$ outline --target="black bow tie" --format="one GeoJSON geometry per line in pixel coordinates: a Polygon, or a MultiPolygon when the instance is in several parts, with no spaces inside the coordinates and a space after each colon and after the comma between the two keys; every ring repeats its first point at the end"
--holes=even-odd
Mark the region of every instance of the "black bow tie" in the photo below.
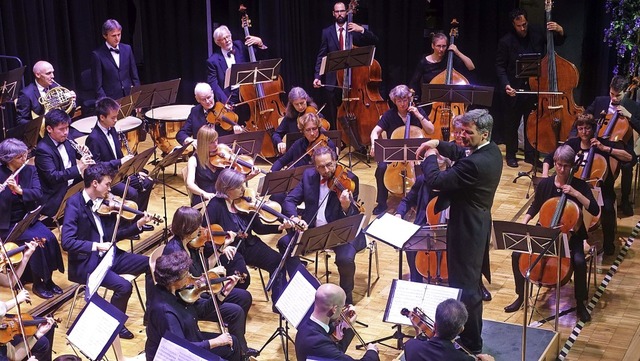
{"type": "Polygon", "coordinates": [[[234,48],[231,49],[231,50],[227,52],[227,57],[229,57],[230,58],[232,54],[236,54],[234,53],[236,52],[234,48]]]}
{"type": "Polygon", "coordinates": [[[120,52],[120,50],[115,48],[109,48],[110,52],[115,52],[113,53],[119,54],[120,52]]]}

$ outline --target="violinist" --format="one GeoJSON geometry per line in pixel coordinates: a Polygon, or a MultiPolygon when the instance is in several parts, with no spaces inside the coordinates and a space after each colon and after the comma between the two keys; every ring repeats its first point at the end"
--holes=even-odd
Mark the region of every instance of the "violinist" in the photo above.
{"type": "MultiPolygon", "coordinates": [[[[301,216],[303,227],[307,226],[311,228],[328,224],[336,220],[360,213],[358,209],[353,203],[351,199],[357,199],[359,186],[358,177],[350,171],[346,171],[340,166],[341,171],[346,174],[337,174],[337,156],[331,147],[321,147],[314,150],[313,157],[314,168],[306,169],[299,183],[286,197],[283,204],[283,213],[298,222],[297,206],[304,202],[305,208],[301,216]],[[329,187],[337,177],[344,177],[354,184],[354,189],[351,191],[345,188],[341,191],[334,186],[334,190],[329,187]]],[[[335,260],[340,276],[340,285],[346,295],[347,303],[353,303],[352,294],[354,287],[354,276],[356,267],[354,259],[357,252],[366,247],[366,241],[362,233],[350,242],[333,248],[336,255],[335,260]]],[[[278,240],[278,248],[283,254],[294,234],[290,233],[278,240]]],[[[296,257],[286,264],[290,277],[294,274],[299,261],[296,257]]]]}
{"type": "MultiPolygon", "coordinates": [[[[316,359],[350,361],[356,360],[345,353],[354,336],[354,331],[350,328],[345,329],[342,339],[336,342],[332,337],[332,331],[341,317],[341,313],[346,303],[346,294],[338,285],[327,283],[320,285],[316,292],[313,312],[309,318],[301,322],[295,339],[296,351],[296,356],[298,360],[316,359]]],[[[379,360],[377,344],[369,344],[363,357],[358,360],[369,361],[379,360]]],[[[354,307],[350,305],[349,309],[354,311],[351,324],[355,322],[356,315],[354,307]]]]}
{"type": "Polygon", "coordinates": [[[303,137],[295,141],[289,149],[278,159],[273,164],[271,171],[279,171],[285,167],[289,168],[293,168],[305,165],[311,164],[311,155],[314,149],[320,146],[325,145],[333,149],[336,149],[334,142],[323,134],[320,119],[318,115],[314,113],[307,113],[297,118],[297,124],[299,131],[303,133],[303,137]]]}
{"type": "Polygon", "coordinates": [[[320,71],[323,57],[332,52],[345,49],[348,34],[353,37],[353,45],[360,46],[365,46],[374,45],[378,42],[378,38],[373,32],[358,24],[351,22],[347,23],[348,14],[344,2],[340,1],[334,4],[332,14],[335,20],[334,24],[327,27],[322,30],[321,41],[320,48],[317,55],[313,84],[314,88],[324,87],[323,95],[325,98],[327,119],[331,125],[331,129],[336,129],[336,121],[337,109],[341,102],[341,97],[342,93],[337,81],[336,72],[329,72],[321,76],[320,71]]]}
{"type": "MultiPolygon", "coordinates": [[[[590,188],[584,181],[578,178],[573,178],[571,184],[567,184],[571,169],[575,161],[576,154],[570,145],[565,144],[557,148],[553,155],[553,159],[557,175],[551,177],[543,178],[536,188],[535,197],[524,218],[523,223],[527,224],[540,210],[544,202],[554,197],[559,197],[562,193],[566,194],[567,198],[575,202],[589,213],[595,216],[599,213],[598,203],[594,198],[590,188]]],[[[580,217],[569,239],[570,256],[574,271],[574,284],[577,314],[580,320],[584,322],[590,321],[591,317],[586,308],[587,293],[586,266],[583,242],[588,237],[586,228],[580,217]]],[[[524,301],[524,284],[525,280],[519,269],[519,259],[522,253],[512,252],[512,265],[518,298],[511,304],[505,307],[505,313],[514,312],[519,310],[524,301]]]]}
{"type": "MultiPolygon", "coordinates": [[[[228,328],[230,334],[236,337],[242,350],[244,356],[257,356],[258,352],[254,349],[248,348],[245,337],[246,323],[246,318],[252,303],[252,296],[248,291],[235,287],[240,277],[232,274],[230,282],[226,283],[222,291],[218,294],[220,313],[228,328]]],[[[188,244],[202,232],[202,216],[198,210],[185,206],[177,208],[172,219],[171,230],[174,237],[168,241],[163,251],[163,255],[179,252],[187,252],[192,260],[189,270],[190,274],[195,277],[200,277],[205,271],[202,266],[198,250],[193,248],[188,244]]],[[[219,322],[209,294],[204,294],[194,304],[198,311],[199,320],[219,322]]],[[[214,268],[224,275],[229,262],[243,257],[236,253],[235,247],[229,246],[221,250],[221,261],[222,265],[214,268]]],[[[205,241],[203,254],[206,261],[213,253],[212,241],[205,241]]],[[[235,232],[229,232],[224,242],[228,244],[234,242],[235,232]]],[[[211,269],[215,265],[207,265],[207,270],[211,269]]],[[[243,273],[249,273],[245,268],[243,273]]]]}
{"type": "MultiPolygon", "coordinates": [[[[12,138],[8,138],[0,143],[0,196],[0,236],[4,241],[14,226],[39,205],[42,200],[42,192],[39,178],[35,166],[26,164],[27,160],[28,148],[22,141],[12,138]],[[6,187],[2,187],[6,181],[6,187]]],[[[33,281],[32,292],[42,299],[49,299],[58,294],[62,294],[62,289],[54,283],[52,276],[54,270],[64,273],[64,265],[57,237],[41,222],[36,219],[16,240],[17,245],[21,246],[35,238],[45,238],[46,240],[43,246],[35,249],[26,267],[28,271],[22,281],[33,281]]]]}
{"type": "MultiPolygon", "coordinates": [[[[216,196],[211,199],[207,207],[207,211],[211,224],[219,224],[224,230],[236,233],[247,233],[246,239],[236,240],[231,244],[238,249],[233,259],[237,262],[235,269],[246,269],[246,265],[256,266],[271,273],[277,269],[281,259],[280,254],[263,242],[254,232],[258,234],[270,234],[279,233],[284,229],[291,228],[293,224],[286,219],[280,226],[264,224],[257,216],[252,222],[253,212],[240,206],[241,201],[245,193],[245,189],[243,185],[246,176],[233,169],[226,168],[220,174],[216,182],[216,196]]],[[[272,289],[272,299],[275,304],[284,287],[284,276],[280,274],[272,289]]],[[[274,305],[273,310],[276,310],[274,305]]]]}
{"type": "MultiPolygon", "coordinates": [[[[176,140],[183,146],[191,143],[194,148],[197,147],[196,137],[200,128],[204,125],[208,124],[207,117],[209,112],[213,110],[216,103],[213,90],[209,84],[200,82],[196,84],[194,91],[195,97],[198,104],[192,108],[186,121],[176,135],[176,140]]],[[[234,126],[231,132],[224,129],[218,124],[216,124],[216,130],[219,135],[237,134],[243,131],[240,125],[234,126]]]]}
{"type": "Polygon", "coordinates": [[[448,37],[444,34],[439,32],[431,34],[431,47],[433,52],[427,56],[423,56],[419,63],[417,64],[409,86],[416,91],[417,98],[421,100],[422,90],[422,84],[428,84],[435,77],[447,68],[447,63],[445,59],[448,51],[452,51],[455,54],[453,67],[458,71],[464,69],[472,72],[475,68],[473,61],[467,56],[461,52],[455,44],[448,45],[448,37]]]}
{"type": "MultiPolygon", "coordinates": [[[[109,167],[102,164],[98,164],[88,167],[84,174],[84,190],[75,194],[69,198],[66,204],[62,233],[62,248],[68,252],[68,262],[69,266],[68,275],[69,280],[81,284],[86,284],[88,274],[94,271],[105,253],[111,246],[112,235],[115,231],[116,215],[112,214],[102,216],[96,212],[108,196],[111,187],[112,171],[109,167]]],[[[111,304],[126,314],[127,303],[132,293],[132,283],[119,276],[123,274],[139,275],[146,272],[146,284],[147,290],[153,285],[149,272],[148,256],[126,252],[113,244],[116,248],[112,266],[105,276],[101,286],[113,291],[111,304]]],[[[141,233],[143,225],[151,221],[152,217],[145,212],[143,217],[128,226],[117,229],[116,241],[141,233]]],[[[121,338],[131,339],[135,336],[124,326],[119,333],[121,338]]]]}
{"type": "MultiPolygon", "coordinates": [[[[23,360],[27,357],[27,353],[25,346],[29,349],[32,356],[26,361],[50,361],[52,351],[50,338],[53,339],[53,334],[54,318],[47,317],[45,322],[41,323],[34,334],[26,337],[26,346],[25,343],[25,338],[21,335],[16,336],[12,341],[5,344],[0,344],[0,359],[4,360],[17,361],[23,360]]],[[[15,307],[15,302],[12,300],[5,302],[0,302],[0,320],[5,317],[7,311],[15,307]]],[[[30,300],[28,292],[25,290],[18,294],[19,303],[30,300]]],[[[8,333],[9,330],[2,330],[8,333]]]]}
{"type": "Polygon", "coordinates": [[[454,299],[447,299],[439,304],[436,309],[434,327],[435,335],[428,340],[419,338],[411,339],[405,343],[405,356],[407,360],[418,361],[437,360],[460,361],[470,361],[474,360],[489,361],[494,361],[493,357],[487,354],[478,354],[474,357],[467,354],[458,349],[454,345],[454,340],[462,331],[468,317],[468,313],[463,303],[454,299]]]}
{"type": "Polygon", "coordinates": [[[176,252],[164,255],[157,259],[154,275],[157,284],[152,291],[154,295],[147,310],[149,315],[146,329],[147,339],[145,345],[146,360],[153,361],[162,338],[167,331],[190,342],[195,346],[205,349],[229,361],[238,361],[242,360],[241,350],[235,337],[229,333],[217,334],[200,331],[197,321],[200,316],[198,308],[193,304],[185,302],[177,295],[177,291],[182,290],[187,283],[191,261],[186,252],[176,252]]]}
{"type": "MultiPolygon", "coordinates": [[[[496,70],[500,89],[504,89],[504,99],[506,113],[504,117],[505,129],[503,136],[506,147],[506,162],[508,166],[514,168],[518,167],[516,156],[518,148],[518,130],[520,119],[524,116],[525,130],[527,118],[531,110],[535,109],[536,96],[526,95],[517,95],[517,90],[530,90],[528,79],[516,78],[516,62],[521,54],[534,53],[544,54],[546,50],[546,36],[545,31],[541,26],[529,25],[527,12],[523,9],[514,9],[508,14],[513,28],[499,40],[496,56],[496,70]]],[[[554,44],[562,45],[566,39],[563,27],[552,21],[546,24],[546,30],[554,32],[554,44]]],[[[525,163],[534,164],[534,149],[524,133],[525,163]]],[[[540,167],[539,160],[535,160],[535,165],[540,167]]]]}
{"type": "MultiPolygon", "coordinates": [[[[25,243],[26,247],[23,252],[22,259],[17,266],[14,265],[15,274],[18,279],[22,276],[27,266],[29,260],[34,251],[38,247],[38,243],[35,241],[30,241],[25,243]]],[[[16,286],[17,282],[16,278],[10,273],[6,271],[6,267],[0,274],[0,286],[3,287],[10,288],[16,286]]],[[[0,256],[4,260],[6,256],[2,255],[0,256]]]]}
{"type": "MultiPolygon", "coordinates": [[[[611,160],[615,159],[622,163],[623,167],[625,163],[631,162],[634,158],[633,151],[629,144],[624,144],[596,137],[594,134],[596,126],[596,122],[591,115],[580,115],[574,123],[578,133],[578,138],[571,138],[564,143],[571,147],[576,154],[582,152],[585,157],[591,147],[596,147],[596,153],[603,155],[611,164],[611,160]]],[[[615,240],[617,229],[617,224],[614,203],[615,205],[616,196],[614,188],[615,178],[609,172],[600,186],[602,194],[601,221],[603,236],[603,250],[606,255],[613,255],[615,250],[615,240]]],[[[548,155],[544,161],[542,177],[548,176],[548,170],[552,162],[548,155]]]]}
{"type": "MultiPolygon", "coordinates": [[[[95,162],[104,162],[116,170],[135,156],[132,154],[123,155],[122,146],[119,135],[115,128],[120,108],[120,103],[110,98],[106,97],[97,100],[95,107],[96,114],[98,118],[96,125],[88,136],[85,144],[89,149],[95,162]]],[[[139,211],[146,211],[154,183],[149,177],[141,177],[137,175],[129,176],[130,183],[127,192],[127,199],[135,201],[138,205],[139,211]]],[[[115,195],[122,196],[124,193],[126,183],[122,182],[115,185],[112,190],[115,195]]],[[[144,231],[153,231],[154,227],[146,224],[143,228],[144,231]]]]}
{"type": "MultiPolygon", "coordinates": [[[[384,113],[371,133],[371,145],[370,154],[374,157],[374,141],[379,138],[384,130],[389,138],[396,128],[404,127],[408,115],[410,118],[410,124],[419,127],[427,134],[432,134],[434,131],[434,125],[423,110],[412,105],[411,101],[413,95],[410,90],[406,85],[399,85],[390,90],[389,97],[395,106],[384,113]]],[[[375,174],[377,190],[376,205],[372,213],[376,215],[386,211],[387,207],[388,191],[384,184],[384,175],[387,168],[387,163],[383,162],[378,162],[375,174]]]]}
{"type": "Polygon", "coordinates": [[[288,102],[286,108],[285,114],[272,136],[273,143],[277,145],[277,149],[280,154],[284,154],[286,150],[286,144],[283,139],[286,134],[295,133],[299,132],[298,123],[298,118],[304,114],[308,109],[310,107],[317,110],[317,106],[303,88],[299,87],[293,87],[288,94],[288,102]]]}

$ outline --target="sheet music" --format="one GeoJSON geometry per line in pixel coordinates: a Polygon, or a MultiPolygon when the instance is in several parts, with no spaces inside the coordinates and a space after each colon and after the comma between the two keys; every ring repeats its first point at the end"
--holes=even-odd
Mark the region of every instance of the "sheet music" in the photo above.
{"type": "Polygon", "coordinates": [[[410,319],[401,314],[401,309],[406,308],[411,311],[415,307],[419,307],[433,320],[435,320],[435,311],[437,306],[443,301],[450,298],[459,299],[461,293],[460,289],[455,288],[401,280],[394,280],[393,286],[384,320],[386,322],[407,325],[411,325],[410,319]]]}
{"type": "Polygon", "coordinates": [[[276,307],[287,320],[290,323],[296,328],[297,328],[314,302],[316,289],[300,272],[296,272],[286,288],[276,303],[276,307]]]}
{"type": "MultiPolygon", "coordinates": [[[[189,350],[163,337],[160,343],[154,358],[153,361],[207,361],[208,359],[203,358],[196,355],[189,350]]],[[[212,355],[212,357],[216,355],[212,355]]]]}
{"type": "Polygon", "coordinates": [[[100,286],[106,274],[110,269],[113,263],[114,258],[115,254],[115,246],[112,246],[107,252],[94,271],[89,275],[87,279],[86,290],[86,299],[90,299],[100,286]]]}
{"type": "Polygon", "coordinates": [[[82,351],[88,357],[93,360],[98,359],[100,353],[113,335],[120,324],[118,320],[110,315],[91,301],[87,305],[81,317],[77,321],[67,337],[68,341],[82,351]]]}
{"type": "Polygon", "coordinates": [[[376,219],[371,223],[366,231],[367,235],[371,236],[391,245],[396,248],[401,249],[406,241],[414,235],[421,227],[405,220],[387,213],[381,217],[376,219]]]}

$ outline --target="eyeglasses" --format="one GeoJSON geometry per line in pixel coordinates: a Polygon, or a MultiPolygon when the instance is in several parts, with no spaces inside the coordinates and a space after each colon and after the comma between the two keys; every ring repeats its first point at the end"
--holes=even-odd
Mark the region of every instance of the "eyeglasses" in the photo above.
{"type": "Polygon", "coordinates": [[[318,131],[319,128],[317,127],[312,127],[314,128],[310,128],[304,129],[305,134],[306,133],[310,133],[318,131]]]}

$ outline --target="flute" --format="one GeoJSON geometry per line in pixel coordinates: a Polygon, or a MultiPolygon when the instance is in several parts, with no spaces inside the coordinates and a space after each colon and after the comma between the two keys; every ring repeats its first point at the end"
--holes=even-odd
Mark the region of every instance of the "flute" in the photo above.
{"type": "Polygon", "coordinates": [[[29,162],[25,162],[24,164],[10,175],[9,176],[0,186],[0,190],[4,190],[10,180],[15,179],[15,178],[28,163],[29,162]]]}

